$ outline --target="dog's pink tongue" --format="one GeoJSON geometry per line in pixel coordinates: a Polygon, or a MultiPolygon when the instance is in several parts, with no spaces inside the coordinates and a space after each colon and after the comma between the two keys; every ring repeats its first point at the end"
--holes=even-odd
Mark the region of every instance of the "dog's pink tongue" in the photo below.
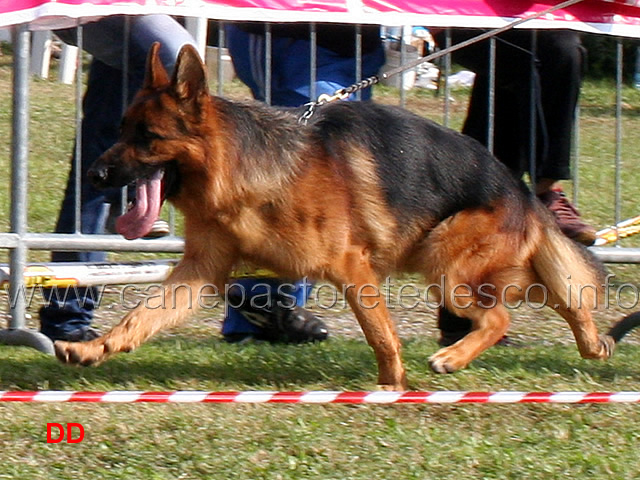
{"type": "Polygon", "coordinates": [[[130,240],[145,236],[151,229],[154,223],[158,218],[162,204],[161,191],[162,191],[161,184],[163,171],[159,170],[149,178],[138,180],[136,186],[136,200],[133,207],[124,214],[117,218],[116,223],[116,230],[127,239],[130,240]]]}

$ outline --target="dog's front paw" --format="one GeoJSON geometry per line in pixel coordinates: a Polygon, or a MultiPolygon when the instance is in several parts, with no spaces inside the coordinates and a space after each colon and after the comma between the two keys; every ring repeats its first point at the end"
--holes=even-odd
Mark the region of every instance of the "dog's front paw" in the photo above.
{"type": "Polygon", "coordinates": [[[429,358],[429,363],[430,367],[434,372],[442,374],[448,373],[452,373],[465,367],[466,367],[466,362],[457,355],[454,348],[448,347],[440,350],[429,358]]]}
{"type": "Polygon", "coordinates": [[[56,356],[62,363],[86,366],[98,364],[106,358],[107,354],[104,343],[99,339],[89,342],[76,342],[56,341],[54,344],[56,356]]]}
{"type": "Polygon", "coordinates": [[[394,384],[377,384],[377,387],[376,385],[378,391],[385,391],[404,392],[408,390],[408,387],[406,381],[402,381],[394,384]]]}

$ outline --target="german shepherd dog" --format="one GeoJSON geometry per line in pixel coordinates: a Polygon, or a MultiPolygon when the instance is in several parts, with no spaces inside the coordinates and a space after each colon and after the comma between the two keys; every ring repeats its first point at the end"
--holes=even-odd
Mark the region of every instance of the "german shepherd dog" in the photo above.
{"type": "Polygon", "coordinates": [[[472,322],[472,330],[464,338],[432,355],[428,361],[435,373],[453,372],[464,367],[503,336],[509,325],[508,306],[519,300],[545,301],[569,323],[583,358],[606,359],[612,354],[617,339],[638,323],[634,321],[615,336],[598,334],[590,313],[602,288],[596,269],[582,250],[560,232],[548,212],[522,184],[478,142],[398,108],[367,102],[336,102],[319,107],[306,126],[298,123],[299,114],[257,103],[238,103],[209,95],[204,66],[195,50],[187,45],[180,53],[172,79],[161,65],[156,44],[149,54],[145,84],[124,115],[120,140],[91,167],[90,178],[98,187],[118,187],[137,181],[137,202],[118,222],[119,231],[128,239],[142,237],[157,218],[163,199],[168,198],[185,216],[185,249],[183,258],[163,285],[165,296],[175,308],[151,309],[141,305],[101,338],[82,343],[56,342],[56,354],[63,362],[86,365],[98,363],[118,352],[131,351],[158,331],[181,324],[196,305],[194,295],[202,286],[213,285],[222,293],[235,265],[244,262],[270,269],[285,278],[327,279],[344,293],[378,361],[378,384],[385,389],[407,390],[400,343],[382,293],[375,288],[392,272],[420,273],[430,285],[446,281],[440,300],[449,311],[472,322]],[[172,284],[192,287],[175,289],[172,284]]]}

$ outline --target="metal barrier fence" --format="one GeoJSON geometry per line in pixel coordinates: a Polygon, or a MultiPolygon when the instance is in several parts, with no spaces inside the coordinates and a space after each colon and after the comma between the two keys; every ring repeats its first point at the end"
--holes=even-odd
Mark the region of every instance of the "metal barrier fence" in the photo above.
{"type": "MultiPolygon", "coordinates": [[[[29,345],[47,352],[52,352],[51,342],[40,333],[25,328],[26,303],[20,293],[25,287],[24,271],[27,266],[27,254],[29,250],[90,251],[94,250],[138,252],[182,252],[183,240],[173,235],[152,241],[140,240],[128,241],[117,235],[99,235],[36,233],[28,233],[27,222],[29,119],[29,93],[30,33],[25,25],[16,27],[13,39],[14,68],[13,91],[13,130],[11,162],[11,232],[0,233],[0,249],[9,249],[9,295],[11,299],[11,316],[7,330],[0,331],[0,343],[29,345]]],[[[621,223],[621,210],[622,186],[620,181],[622,168],[622,85],[622,40],[618,39],[616,51],[616,107],[615,164],[615,204],[613,208],[613,224],[621,223]]],[[[614,247],[592,247],[591,249],[602,261],[612,263],[640,263],[640,248],[621,248],[616,243],[614,247]]],[[[225,24],[218,21],[217,56],[217,95],[224,95],[223,49],[225,42],[225,24]]],[[[441,60],[440,67],[444,80],[443,91],[443,123],[448,124],[450,111],[448,78],[451,72],[451,61],[448,55],[441,60]]],[[[362,36],[358,25],[353,27],[357,66],[354,81],[362,79],[361,63],[362,59],[362,36]]],[[[315,24],[311,24],[309,32],[312,64],[310,75],[310,85],[315,84],[316,34],[315,24]]],[[[265,24],[266,78],[270,79],[271,57],[271,34],[269,24],[265,24]]],[[[78,112],[77,127],[80,123],[79,116],[83,86],[81,72],[76,75],[76,107],[78,112]]],[[[399,75],[398,102],[404,106],[407,102],[404,75],[399,75]]],[[[408,55],[402,33],[399,39],[400,46],[400,64],[407,63],[408,55]]],[[[575,195],[579,190],[578,165],[573,170],[575,195]]],[[[495,55],[491,54],[491,76],[495,76],[495,55]]],[[[451,35],[446,35],[445,49],[451,46],[451,35]]],[[[495,52],[495,38],[488,34],[492,45],[491,52],[495,52]]],[[[491,114],[488,119],[490,132],[493,119],[491,114]]],[[[310,100],[315,100],[315,92],[312,87],[310,100]]],[[[270,102],[270,91],[268,87],[266,101],[270,102]]],[[[83,179],[76,178],[78,186],[83,179]]],[[[489,91],[490,99],[494,91],[489,91]]]]}

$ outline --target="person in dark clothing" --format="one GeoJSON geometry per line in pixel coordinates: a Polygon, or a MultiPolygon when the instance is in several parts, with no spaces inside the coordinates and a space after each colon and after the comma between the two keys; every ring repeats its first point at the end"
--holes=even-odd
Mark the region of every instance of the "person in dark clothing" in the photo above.
{"type": "MultiPolygon", "coordinates": [[[[582,220],[577,210],[564,195],[560,181],[570,178],[570,163],[572,136],[586,53],[578,32],[563,30],[532,31],[512,30],[497,36],[496,44],[493,154],[519,178],[528,173],[538,197],[552,213],[564,234],[577,242],[588,246],[594,243],[596,230],[582,220]]],[[[455,62],[476,73],[467,116],[462,131],[485,145],[489,145],[489,87],[490,83],[489,44],[487,40],[455,52],[452,57],[455,62]]],[[[441,331],[440,344],[451,345],[471,331],[471,323],[441,308],[438,325],[441,331]]],[[[459,30],[452,33],[453,45],[481,33],[473,30],[459,30]]]]}

